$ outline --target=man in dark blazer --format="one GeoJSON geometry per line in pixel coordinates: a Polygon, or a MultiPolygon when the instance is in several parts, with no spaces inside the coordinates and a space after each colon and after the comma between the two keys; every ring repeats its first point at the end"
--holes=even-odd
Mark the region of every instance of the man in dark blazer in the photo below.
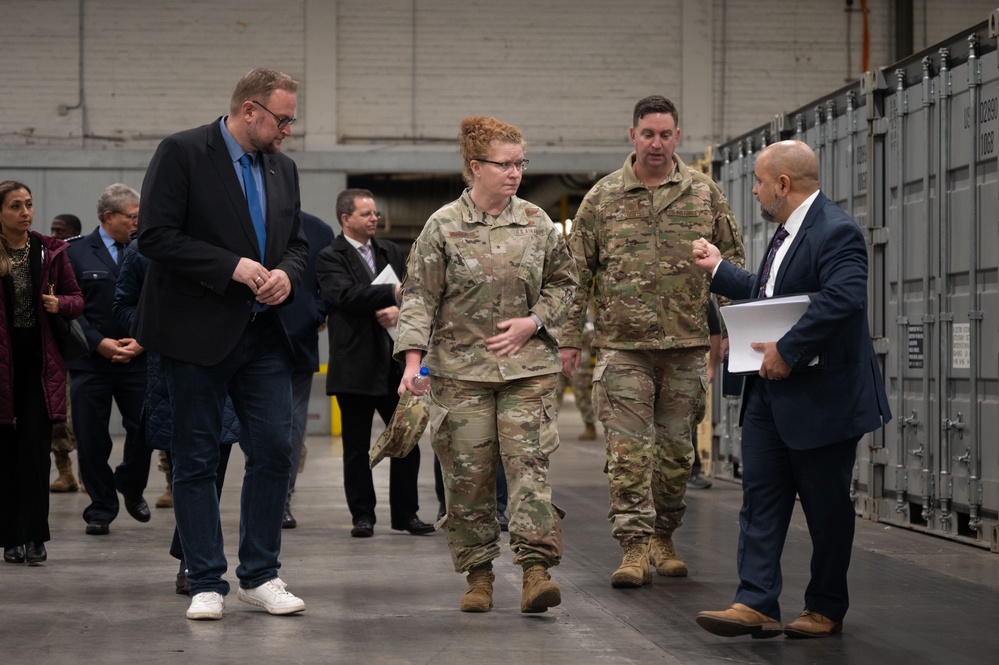
{"type": "Polygon", "coordinates": [[[282,521],[282,528],[296,528],[297,521],[290,509],[291,496],[294,491],[300,463],[305,454],[304,441],[314,373],[319,370],[319,354],[318,341],[320,328],[326,321],[326,308],[318,289],[316,274],[316,263],[319,253],[331,244],[335,235],[331,227],[318,217],[301,211],[300,215],[301,227],[309,246],[306,269],[294,300],[278,310],[287,330],[293,351],[292,393],[293,400],[291,474],[288,495],[282,521]]]}
{"type": "Polygon", "coordinates": [[[801,141],[785,141],[766,147],[756,159],[754,189],[765,220],[780,224],[759,272],[754,274],[722,261],[717,249],[703,239],[693,242],[693,258],[703,268],[713,272],[712,292],[735,299],[810,293],[813,298],[802,318],[778,341],[760,340],[751,347],[764,355],[760,371],[746,380],[740,418],[742,427],[743,491],[738,552],[739,586],[730,609],[698,613],[697,624],[712,633],[728,637],[747,634],[759,639],[784,633],[789,637],[823,637],[840,632],[848,606],[847,574],[853,541],[855,517],[849,487],[859,439],[892,419],[867,322],[868,250],[862,233],[852,218],[818,190],[818,161],[813,151],[801,141]],[[811,578],[805,592],[805,608],[798,618],[782,628],[778,600],[782,586],[780,559],[796,496],[800,498],[812,541],[811,578]],[[820,367],[808,366],[818,356],[820,367]]]}
{"type": "MultiPolygon", "coordinates": [[[[345,493],[353,524],[351,535],[356,538],[373,536],[376,499],[368,460],[373,416],[376,411],[387,425],[399,400],[397,391],[402,375],[402,365],[392,358],[392,339],[388,331],[397,322],[401,295],[399,283],[371,284],[373,280],[389,265],[401,281],[404,275],[406,257],[394,242],[375,239],[378,219],[373,193],[363,189],[348,189],[338,195],[336,211],[343,233],[321,252],[317,262],[317,275],[321,292],[329,312],[329,358],[326,392],[337,397],[341,414],[345,493]]],[[[419,520],[417,483],[420,461],[418,445],[406,458],[392,458],[390,464],[390,508],[392,528],[418,535],[431,533],[434,527],[419,520]]]]}
{"type": "Polygon", "coordinates": [[[70,243],[68,256],[84,296],[85,310],[79,319],[92,353],[69,363],[71,399],[81,478],[91,502],[83,511],[87,535],[106,535],[119,510],[116,489],[122,493],[127,512],[139,522],[149,522],[151,515],[143,495],[148,480],[151,452],[142,445],[137,433],[146,386],[146,360],[141,347],[118,322],[112,310],[119,267],[131,235],[136,229],[140,194],[124,184],[115,183],[105,189],[97,204],[100,226],[90,234],[74,238],[70,243]],[[122,462],[113,473],[108,463],[113,448],[109,430],[112,400],[117,404],[126,432],[122,462]]]}
{"type": "Polygon", "coordinates": [[[281,72],[262,68],[249,71],[235,86],[228,114],[209,124],[168,137],[157,148],[143,180],[143,205],[139,221],[138,249],[150,262],[133,329],[141,345],[161,355],[161,370],[171,396],[173,488],[177,525],[187,560],[191,603],[188,619],[221,619],[228,586],[215,482],[224,404],[229,393],[242,426],[240,444],[246,457],[242,489],[237,598],[278,615],[304,611],[304,602],[289,592],[278,576],[282,518],[290,477],[292,352],[286,329],[274,309],[286,301],[302,279],[308,247],[300,232],[298,171],[293,161],[279,152],[294,120],[298,82],[281,72]]]}

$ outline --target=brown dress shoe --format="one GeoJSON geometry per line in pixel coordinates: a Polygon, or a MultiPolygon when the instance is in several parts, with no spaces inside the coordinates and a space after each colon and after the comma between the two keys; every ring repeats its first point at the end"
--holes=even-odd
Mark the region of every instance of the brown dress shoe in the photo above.
{"type": "Polygon", "coordinates": [[[814,638],[830,636],[841,632],[842,624],[834,621],[818,613],[806,609],[795,620],[784,627],[784,634],[790,638],[814,638]]]}
{"type": "Polygon", "coordinates": [[[727,637],[734,637],[744,635],[751,635],[753,639],[770,638],[781,634],[782,630],[780,622],[764,615],[743,604],[735,603],[726,610],[722,611],[704,611],[699,613],[696,618],[697,624],[704,629],[716,635],[727,637]]]}

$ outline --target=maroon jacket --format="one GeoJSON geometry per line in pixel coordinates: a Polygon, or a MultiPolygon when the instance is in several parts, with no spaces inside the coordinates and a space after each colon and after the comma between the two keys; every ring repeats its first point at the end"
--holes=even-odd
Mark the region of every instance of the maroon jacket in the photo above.
{"type": "MultiPolygon", "coordinates": [[[[31,232],[33,240],[31,254],[32,280],[36,289],[37,317],[42,337],[42,386],[50,419],[56,421],[66,421],[66,371],[64,362],[56,344],[50,325],[49,314],[44,310],[40,296],[48,291],[48,286],[52,284],[60,303],[59,315],[68,320],[77,318],[84,310],[84,301],[66,253],[69,244],[61,240],[31,232]]],[[[13,365],[11,355],[10,328],[14,305],[7,300],[12,294],[12,280],[9,275],[2,278],[0,290],[0,425],[12,425],[15,420],[13,401],[13,365]]]]}

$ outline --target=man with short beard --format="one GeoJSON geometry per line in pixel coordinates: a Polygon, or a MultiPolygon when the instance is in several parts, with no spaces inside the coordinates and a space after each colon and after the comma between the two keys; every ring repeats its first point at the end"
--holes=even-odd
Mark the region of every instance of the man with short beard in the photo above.
{"type": "Polygon", "coordinates": [[[848,607],[847,573],[853,541],[855,517],[850,485],[859,438],[889,422],[891,415],[867,322],[868,255],[864,235],[853,219],[818,189],[818,160],[810,147],[799,141],[783,141],[764,148],[756,159],[754,189],[765,220],[779,224],[759,271],[753,274],[724,260],[716,247],[703,238],[692,243],[693,260],[712,275],[711,292],[734,299],[762,298],[803,293],[811,293],[811,301],[801,319],[779,340],[753,343],[751,348],[764,354],[759,374],[746,378],[741,407],[743,503],[739,521],[738,570],[740,583],[732,605],[727,610],[699,612],[696,622],[707,631],[727,638],[733,636],[815,638],[838,634],[848,607]],[[796,497],[800,499],[812,541],[811,578],[805,592],[805,607],[797,619],[782,627],[778,600],[782,589],[780,560],[796,497]],[[818,356],[822,366],[807,369],[818,356]]]}
{"type": "Polygon", "coordinates": [[[171,398],[174,509],[188,567],[191,602],[186,618],[221,620],[228,583],[215,480],[225,397],[229,394],[242,426],[240,443],[246,458],[242,489],[237,598],[277,615],[305,611],[304,602],[290,593],[278,575],[282,521],[291,473],[292,349],[285,326],[274,310],[288,300],[305,270],[308,246],[300,231],[300,199],[296,164],[279,152],[294,119],[298,82],[282,72],[261,68],[248,72],[235,86],[228,114],[207,125],[168,137],[157,147],[143,182],[143,205],[139,221],[138,250],[151,260],[135,320],[135,334],[144,348],[161,353],[163,373],[171,398]]]}

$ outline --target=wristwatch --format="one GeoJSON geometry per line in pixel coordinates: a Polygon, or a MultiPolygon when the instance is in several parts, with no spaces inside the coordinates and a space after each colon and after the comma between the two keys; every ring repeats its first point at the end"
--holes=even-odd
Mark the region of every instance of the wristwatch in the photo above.
{"type": "Polygon", "coordinates": [[[543,323],[539,316],[532,312],[528,315],[535,323],[537,327],[536,334],[541,331],[543,327],[543,323]]]}

